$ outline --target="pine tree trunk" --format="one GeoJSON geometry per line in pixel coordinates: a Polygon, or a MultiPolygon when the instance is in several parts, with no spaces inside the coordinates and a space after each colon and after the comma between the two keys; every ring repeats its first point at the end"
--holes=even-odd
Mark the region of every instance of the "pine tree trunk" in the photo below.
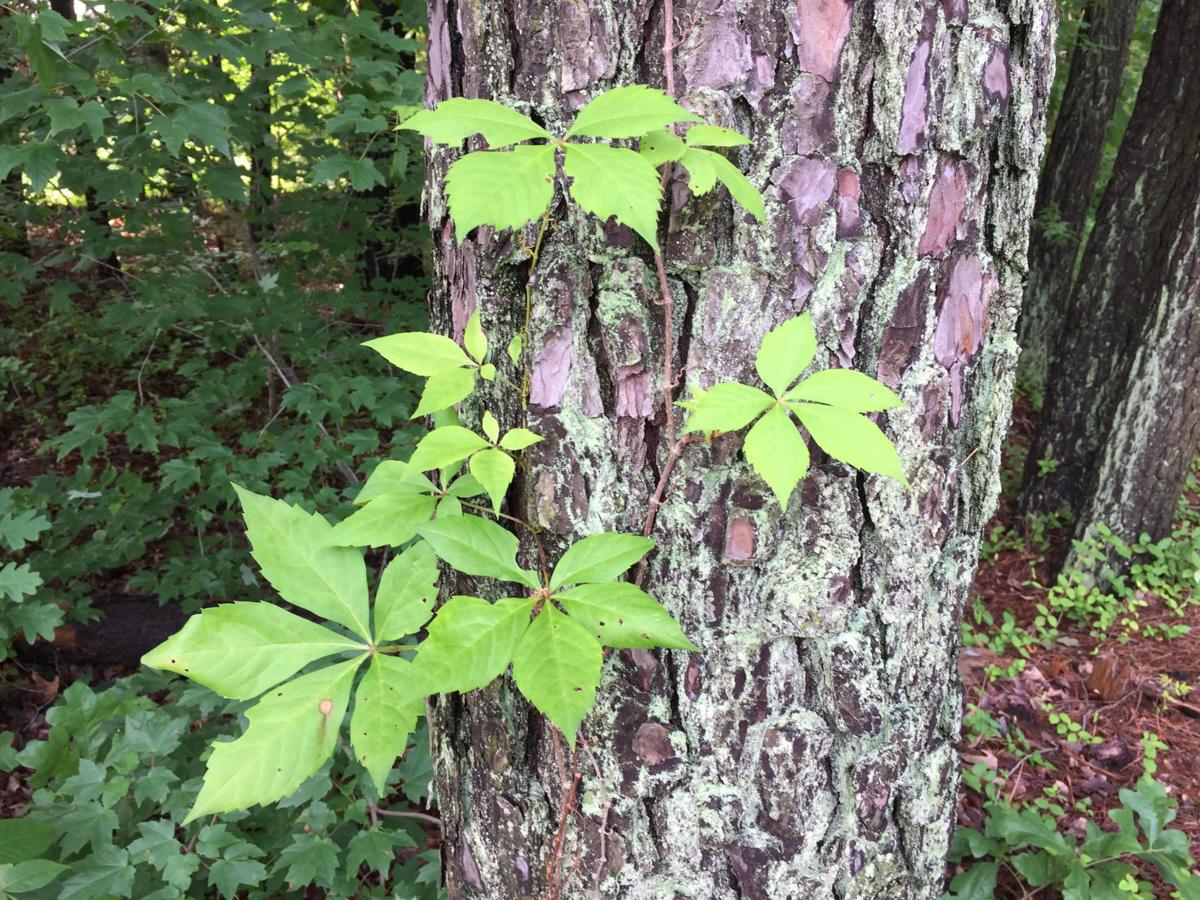
{"type": "MultiPolygon", "coordinates": [[[[1200,5],[1190,0],[1164,0],[1135,108],[1085,250],[1050,373],[1045,402],[1027,464],[1023,506],[1028,513],[1064,509],[1079,517],[1097,477],[1104,446],[1119,406],[1134,390],[1129,379],[1143,346],[1164,325],[1158,321],[1174,301],[1162,299],[1162,292],[1178,284],[1182,255],[1186,256],[1200,189],[1200,85],[1194,63],[1200,53],[1200,5]],[[1054,460],[1054,471],[1039,476],[1038,460],[1054,460]]],[[[1143,368],[1143,377],[1188,382],[1189,365],[1179,369],[1154,372],[1143,368]]],[[[1123,435],[1117,441],[1141,441],[1136,435],[1123,435]]],[[[1136,414],[1150,416],[1167,410],[1146,410],[1136,414]]],[[[1147,353],[1168,352],[1147,346],[1147,353]]]]}
{"type": "MultiPolygon", "coordinates": [[[[665,251],[674,301],[675,368],[692,384],[753,377],[753,354],[764,331],[805,309],[813,312],[824,364],[859,367],[894,386],[908,406],[880,421],[901,450],[911,489],[819,459],[785,515],[741,459],[736,435],[690,447],[676,467],[659,520],[647,586],[705,652],[619,653],[608,658],[596,711],[583,724],[586,748],[573,763],[508,683],[430,703],[447,886],[453,899],[541,897],[572,769],[580,786],[564,832],[562,897],[703,898],[937,897],[953,818],[960,697],[954,672],[959,620],[984,525],[994,508],[1016,356],[1015,332],[1053,65],[1055,18],[1052,0],[675,0],[675,80],[682,103],[753,138],[736,159],[768,198],[769,226],[759,227],[718,191],[693,199],[681,177],[671,182],[665,251]]],[[[626,229],[589,220],[563,200],[561,178],[550,232],[532,279],[530,427],[544,435],[509,497],[511,509],[548,529],[553,557],[573,538],[599,530],[638,531],[663,461],[663,323],[648,249],[626,229]]],[[[515,102],[559,133],[582,102],[605,88],[629,82],[663,83],[664,5],[660,0],[618,3],[551,0],[430,0],[429,102],[457,95],[515,102]]],[[[498,350],[522,326],[532,235],[482,233],[458,246],[446,213],[440,182],[454,153],[432,154],[428,200],[436,269],[431,307],[434,324],[457,336],[477,308],[498,350]]],[[[502,374],[484,403],[507,426],[518,423],[521,374],[497,351],[502,374]]]]}
{"type": "Polygon", "coordinates": [[[1087,6],[1080,38],[1073,53],[1066,87],[1041,175],[1035,209],[1038,219],[1055,222],[1056,229],[1034,226],[1029,249],[1029,271],[1019,329],[1019,342],[1023,350],[1022,368],[1036,384],[1043,385],[1070,291],[1072,276],[1109,129],[1120,91],[1141,0],[1111,0],[1087,6]]]}

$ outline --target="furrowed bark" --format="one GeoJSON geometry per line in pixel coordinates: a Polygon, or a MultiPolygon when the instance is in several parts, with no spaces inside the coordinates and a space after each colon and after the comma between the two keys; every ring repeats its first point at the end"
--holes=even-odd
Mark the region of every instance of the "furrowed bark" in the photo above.
{"type": "Polygon", "coordinates": [[[1028,277],[1019,328],[1019,342],[1023,352],[1022,369],[1039,387],[1045,380],[1050,350],[1054,347],[1069,296],[1072,277],[1110,125],[1120,91],[1141,0],[1112,0],[1087,6],[1080,38],[1073,53],[1067,84],[1042,171],[1035,208],[1036,218],[1053,218],[1067,233],[1062,235],[1035,224],[1030,243],[1028,277]]]}
{"type": "MultiPolygon", "coordinates": [[[[731,898],[938,896],[953,815],[959,699],[954,666],[960,614],[976,561],[981,529],[994,507],[1017,350],[1015,333],[1053,63],[1054,7],[1050,0],[731,0],[717,4],[675,0],[676,80],[683,104],[754,139],[735,159],[767,196],[770,224],[760,228],[719,191],[694,199],[679,172],[669,182],[665,253],[674,302],[675,369],[696,385],[753,377],[753,357],[764,331],[803,310],[812,311],[821,343],[819,364],[861,368],[898,389],[907,406],[879,420],[900,448],[912,489],[819,458],[785,515],[741,459],[737,435],[686,448],[667,488],[645,587],[674,612],[704,653],[611,653],[596,709],[583,726],[589,750],[559,769],[548,730],[508,683],[430,705],[446,878],[451,897],[500,899],[541,896],[564,793],[579,775],[578,803],[567,821],[562,897],[731,898]]],[[[562,179],[534,278],[529,426],[544,435],[509,498],[513,512],[542,526],[551,556],[580,536],[600,530],[639,531],[667,451],[662,398],[663,328],[652,255],[628,230],[588,218],[565,201],[562,179]]],[[[618,83],[662,83],[662,4],[528,0],[431,0],[428,98],[485,97],[517,104],[559,134],[585,99],[618,83]]],[[[427,212],[435,236],[434,323],[458,336],[475,308],[499,348],[521,327],[532,230],[517,236],[482,231],[456,244],[440,187],[453,152],[432,153],[427,212]]],[[[482,403],[510,427],[523,417],[515,396],[522,375],[497,353],[502,377],[482,403]]]]}
{"type": "MultiPolygon", "coordinates": [[[[1177,255],[1193,224],[1200,188],[1200,81],[1193,63],[1200,51],[1200,6],[1188,0],[1164,0],[1138,98],[1085,251],[1054,358],[1037,432],[1028,457],[1022,505],[1026,514],[1064,509],[1080,517],[1118,407],[1133,390],[1129,379],[1145,338],[1156,332],[1156,319],[1167,311],[1162,295],[1179,276],[1177,255]],[[1054,470],[1040,477],[1039,460],[1054,460],[1054,470]]],[[[1182,370],[1157,372],[1154,377],[1187,381],[1189,366],[1182,370]]]]}

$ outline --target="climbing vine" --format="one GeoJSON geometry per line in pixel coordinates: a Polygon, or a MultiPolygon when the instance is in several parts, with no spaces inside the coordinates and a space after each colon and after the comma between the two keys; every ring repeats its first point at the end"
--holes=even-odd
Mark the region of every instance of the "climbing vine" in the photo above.
{"type": "MultiPolygon", "coordinates": [[[[205,610],[144,658],[147,665],[180,673],[231,699],[260,699],[245,713],[249,725],[238,739],[214,744],[203,785],[188,819],[279,801],[293,792],[331,756],[348,713],[350,745],[380,794],[430,695],[481,689],[510,670],[517,689],[575,746],[580,725],[595,703],[605,648],[656,648],[703,652],[643,586],[646,556],[654,549],[655,512],[667,493],[672,465],[690,444],[746,428],[743,455],[785,508],[810,462],[802,429],[828,455],[851,466],[904,480],[896,450],[867,415],[900,405],[896,394],[863,373],[827,368],[800,379],[817,358],[817,336],[807,313],[768,331],[754,361],[762,386],[734,383],[692,388],[682,431],[675,426],[670,347],[664,347],[668,459],[647,510],[643,534],[604,533],[583,537],[550,565],[536,527],[504,509],[523,452],[542,438],[524,426],[502,432],[495,414],[483,410],[477,432],[460,423],[455,407],[472,396],[480,380],[496,381],[491,345],[476,311],[467,324],[460,344],[443,335],[405,332],[366,342],[389,362],[427,380],[414,417],[430,416],[433,425],[406,461],[386,460],[377,467],[356,498],[357,511],[339,523],[237,487],[253,552],[262,574],[284,601],[326,623],[321,624],[269,602],[231,603],[205,610]],[[501,600],[438,595],[440,570],[490,581],[501,600]],[[385,566],[371,602],[363,547],[400,550],[385,566]],[[522,533],[537,552],[534,570],[518,561],[522,533]]],[[[693,194],[705,196],[720,182],[748,213],[765,222],[762,196],[720,149],[745,145],[745,136],[701,121],[663,91],[635,84],[606,92],[585,105],[561,138],[510,107],[484,100],[452,99],[411,116],[403,126],[451,147],[479,134],[488,147],[463,155],[449,167],[445,181],[449,212],[460,242],[479,226],[518,230],[540,220],[533,261],[546,229],[561,163],[571,199],[588,213],[627,225],[645,240],[656,259],[665,317],[670,321],[670,299],[657,235],[664,177],[658,167],[680,164],[693,194]]],[[[522,333],[507,349],[512,362],[521,365],[529,335],[522,333]]],[[[524,409],[526,386],[499,385],[520,395],[524,409]]]]}

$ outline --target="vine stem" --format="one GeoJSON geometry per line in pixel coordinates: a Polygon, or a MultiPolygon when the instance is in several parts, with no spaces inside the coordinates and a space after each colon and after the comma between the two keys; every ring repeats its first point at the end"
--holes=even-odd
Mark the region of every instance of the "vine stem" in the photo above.
{"type": "MultiPolygon", "coordinates": [[[[544,238],[549,226],[551,205],[548,205],[540,224],[530,256],[529,272],[525,284],[525,314],[521,333],[522,343],[522,353],[528,352],[530,344],[530,330],[532,317],[534,276],[539,260],[544,238]]],[[[522,415],[522,427],[528,427],[528,403],[531,386],[532,367],[527,365],[522,367],[522,391],[521,395],[522,415]]]]}
{"type": "Polygon", "coordinates": [[[573,749],[571,763],[571,773],[568,778],[557,727],[551,726],[552,742],[560,779],[560,787],[563,794],[560,816],[545,874],[547,885],[545,900],[559,900],[561,893],[561,865],[567,827],[574,802],[580,776],[578,769],[578,748],[573,749]]]}

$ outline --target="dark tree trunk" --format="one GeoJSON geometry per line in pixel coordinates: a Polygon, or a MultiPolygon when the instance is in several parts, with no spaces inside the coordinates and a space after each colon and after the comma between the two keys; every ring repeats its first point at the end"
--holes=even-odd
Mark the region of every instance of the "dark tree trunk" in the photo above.
{"type": "MultiPolygon", "coordinates": [[[[954,668],[960,616],[976,562],[981,531],[994,507],[1017,353],[1015,334],[1053,64],[1055,14],[1052,0],[675,0],[676,78],[682,103],[753,138],[736,159],[767,197],[769,226],[759,227],[718,192],[693,199],[680,179],[671,181],[665,251],[675,305],[676,366],[692,384],[753,377],[753,354],[765,330],[804,309],[813,312],[824,364],[859,367],[896,387],[907,407],[880,421],[900,448],[911,489],[818,460],[785,516],[741,459],[736,435],[687,449],[669,485],[646,587],[674,612],[703,651],[611,654],[576,766],[581,794],[566,829],[563,897],[704,898],[937,897],[954,811],[960,697],[954,668]]],[[[548,529],[551,555],[579,536],[601,530],[638,531],[663,460],[662,323],[653,266],[644,247],[624,228],[599,225],[563,201],[560,183],[547,242],[533,278],[529,425],[544,436],[512,494],[512,510],[548,529]]],[[[514,102],[560,132],[582,101],[618,83],[663,81],[664,2],[430,1],[429,101],[458,95],[514,102]]],[[[447,884],[452,898],[520,899],[542,895],[565,790],[550,732],[505,681],[483,691],[430,703],[447,884]]],[[[482,233],[458,246],[445,211],[441,180],[454,153],[432,154],[428,200],[436,269],[431,311],[435,324],[456,335],[476,308],[499,349],[522,327],[531,235],[482,233]]],[[[520,403],[502,384],[523,379],[497,351],[502,377],[484,403],[507,427],[521,420],[520,403]]]]}
{"type": "MultiPolygon", "coordinates": [[[[1200,190],[1200,80],[1194,63],[1200,53],[1200,5],[1190,0],[1164,0],[1137,102],[1081,264],[1051,368],[1045,402],[1027,464],[1023,505],[1026,513],[1064,509],[1079,517],[1098,474],[1106,440],[1121,402],[1139,403],[1129,376],[1142,355],[1166,352],[1144,344],[1162,326],[1156,319],[1167,312],[1162,294],[1177,285],[1189,249],[1200,190]],[[1052,472],[1039,477],[1039,459],[1057,463],[1052,472]]],[[[1196,365],[1194,358],[1179,369],[1145,373],[1141,376],[1188,382],[1196,365]]],[[[1137,436],[1123,435],[1118,441],[1138,440],[1137,436]]]]}
{"type": "Polygon", "coordinates": [[[1141,0],[1110,0],[1087,6],[1080,38],[1073,53],[1068,79],[1039,184],[1035,213],[1043,224],[1035,224],[1029,248],[1029,272],[1019,328],[1023,370],[1039,385],[1044,382],[1049,363],[1049,351],[1054,347],[1070,292],[1072,277],[1108,133],[1120,91],[1141,0]],[[1055,230],[1044,226],[1053,219],[1055,230]]]}

